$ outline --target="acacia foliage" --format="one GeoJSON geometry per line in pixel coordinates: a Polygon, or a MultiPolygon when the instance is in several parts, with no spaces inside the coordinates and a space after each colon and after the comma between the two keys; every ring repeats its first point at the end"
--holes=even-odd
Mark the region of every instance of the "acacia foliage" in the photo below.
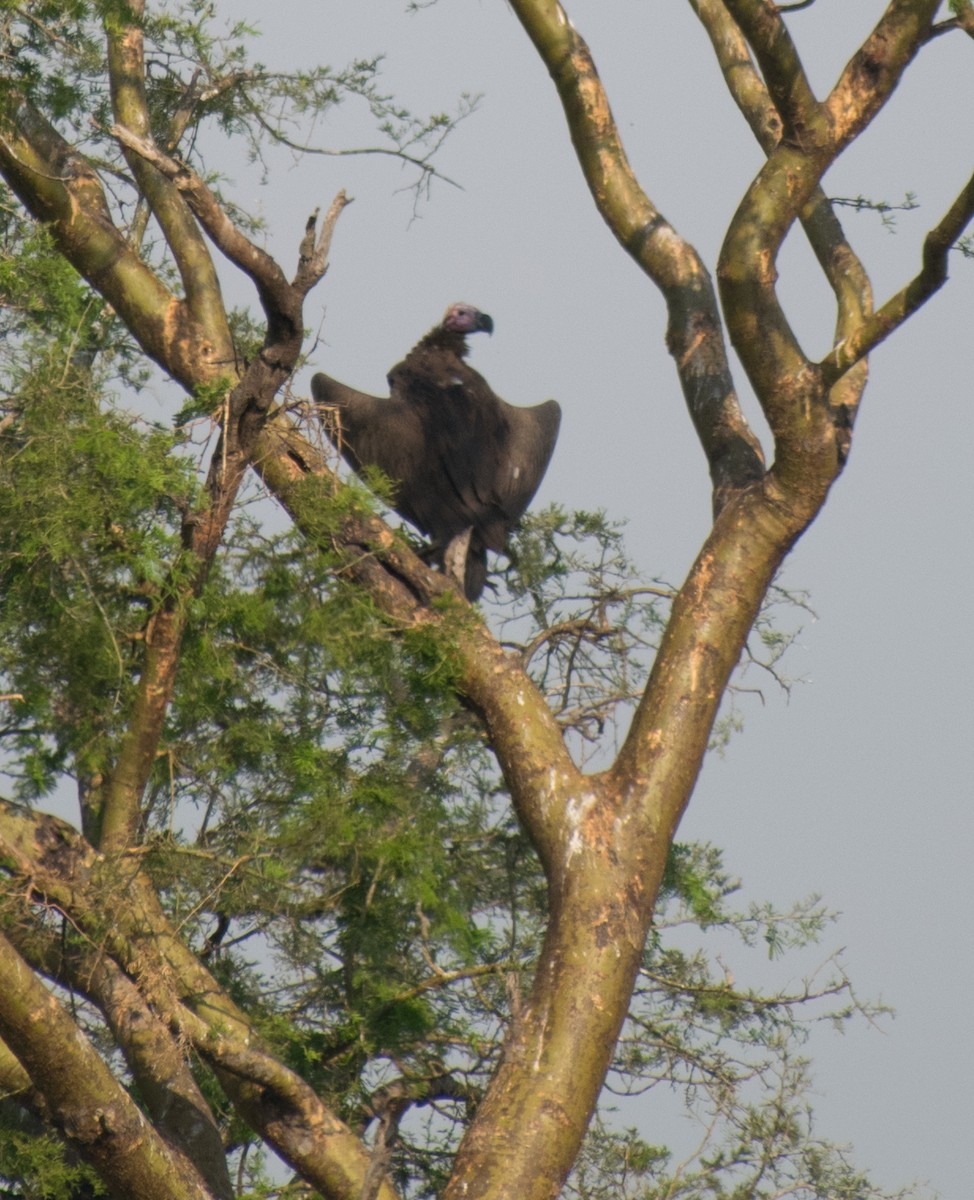
{"type": "Polygon", "coordinates": [[[973,183],[929,235],[922,273],[873,314],[868,283],[818,186],[823,171],[868,124],[933,31],[933,0],[894,4],[824,103],[812,96],[776,6],[753,0],[693,4],[768,160],[731,223],[719,266],[722,312],[772,430],[776,456],[770,468],[734,397],[714,289],[705,267],[634,181],[582,35],[549,0],[511,0],[514,11],[555,78],[582,167],[603,217],[668,302],[668,340],[714,483],[715,525],[682,588],[640,582],[599,514],[541,513],[525,526],[499,600],[498,637],[372,510],[360,489],[337,482],[302,406],[277,397],[301,361],[304,299],[323,274],[341,196],[322,224],[309,220],[293,280],[250,238],[256,227],[206,171],[206,134],[217,129],[259,156],[263,138],[296,145],[296,120],[364,100],[387,152],[431,179],[429,154],[456,121],[413,118],[380,91],[374,60],[298,75],[270,71],[248,58],[243,26],[216,35],[208,3],[162,12],[136,0],[4,8],[0,35],[9,72],[0,85],[3,371],[0,459],[5,798],[0,805],[4,988],[0,992],[3,1170],[21,1195],[227,1196],[271,1190],[336,1197],[554,1195],[574,1164],[603,1081],[622,1093],[675,1085],[703,1121],[698,1147],[676,1158],[601,1113],[568,1185],[577,1195],[865,1195],[871,1187],[811,1126],[800,1046],[806,1019],[846,1019],[860,1009],[838,967],[788,995],[757,995],[686,939],[685,927],[724,928],[775,953],[816,937],[826,918],[813,902],[787,913],[733,911],[733,885],[712,848],[672,845],[724,692],[783,558],[819,510],[848,453],[866,353],[944,282],[946,253],[974,209],[973,183]],[[805,359],[779,306],[769,265],[799,216],[837,296],[836,347],[821,364],[805,359]],[[262,315],[227,313],[205,234],[255,286],[262,315]],[[184,390],[164,422],[128,395],[160,367],[184,390]],[[577,765],[616,720],[620,752],[587,775],[577,765]],[[80,833],[38,806],[69,787],[81,811],[80,833]],[[272,1148],[293,1174],[284,1186],[264,1156],[272,1148]]]}

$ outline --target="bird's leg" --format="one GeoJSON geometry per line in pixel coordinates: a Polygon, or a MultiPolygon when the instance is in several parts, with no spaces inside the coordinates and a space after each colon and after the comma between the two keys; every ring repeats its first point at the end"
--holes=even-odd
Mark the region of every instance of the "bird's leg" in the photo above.
{"type": "Polygon", "coordinates": [[[443,555],[444,573],[459,585],[460,590],[464,592],[466,565],[466,561],[473,529],[469,527],[461,533],[453,537],[446,546],[443,555]]]}

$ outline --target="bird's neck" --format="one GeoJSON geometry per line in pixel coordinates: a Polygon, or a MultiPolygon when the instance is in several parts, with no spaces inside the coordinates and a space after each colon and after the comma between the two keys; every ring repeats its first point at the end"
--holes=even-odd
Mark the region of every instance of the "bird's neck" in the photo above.
{"type": "Polygon", "coordinates": [[[469,349],[466,339],[466,335],[462,332],[447,330],[438,325],[422,338],[415,349],[434,349],[451,353],[461,359],[467,356],[469,349]]]}

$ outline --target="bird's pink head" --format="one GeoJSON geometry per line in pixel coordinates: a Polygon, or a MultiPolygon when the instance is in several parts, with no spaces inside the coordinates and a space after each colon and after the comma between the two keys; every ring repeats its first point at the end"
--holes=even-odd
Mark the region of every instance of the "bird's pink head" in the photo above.
{"type": "Polygon", "coordinates": [[[442,322],[442,328],[447,331],[467,334],[485,330],[490,335],[493,331],[493,320],[488,314],[480,312],[476,307],[466,303],[459,302],[450,305],[447,309],[442,322]]]}

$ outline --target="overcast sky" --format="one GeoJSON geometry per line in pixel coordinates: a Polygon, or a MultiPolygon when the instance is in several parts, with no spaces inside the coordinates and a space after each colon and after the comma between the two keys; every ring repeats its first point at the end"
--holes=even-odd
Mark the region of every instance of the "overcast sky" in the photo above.
{"type": "MultiPolygon", "coordinates": [[[[841,947],[859,993],[891,1002],[899,1016],[883,1027],[815,1038],[817,1106],[822,1134],[855,1144],[856,1159],[887,1187],[921,1179],[950,1199],[970,1196],[974,1094],[971,1024],[972,760],[972,452],[974,448],[974,265],[957,256],[950,285],[890,343],[876,352],[851,460],[826,509],[789,560],[784,582],[809,591],[818,620],[809,619],[785,669],[805,681],[787,702],[770,687],[743,707],[747,726],[723,758],[708,762],[679,836],[714,841],[751,898],[785,904],[816,891],[843,914],[823,948],[841,947]]],[[[564,409],[561,441],[539,498],[628,519],[628,546],[646,575],[682,580],[709,526],[708,475],[664,347],[663,302],[608,234],[581,180],[548,75],[503,0],[446,0],[410,16],[403,0],[237,0],[227,12],[250,16],[266,35],[260,55],[269,67],[331,63],[385,51],[387,89],[417,112],[451,111],[460,92],[482,93],[480,109],[453,134],[437,162],[463,189],[438,184],[414,221],[407,174],[386,158],[275,159],[266,185],[242,165],[233,169],[242,204],[260,207],[268,223],[268,247],[291,268],[306,214],[344,186],[356,197],[335,233],[331,270],[307,307],[309,322],[323,321],[315,367],[363,389],[382,393],[385,373],[454,300],[465,299],[494,315],[495,335],[474,342],[473,363],[508,401],[527,405],[555,395],[564,409]]],[[[564,0],[570,15],[591,45],[634,167],[655,203],[712,265],[729,218],[761,156],[726,93],[705,37],[686,3],[672,0],[564,0]]],[[[826,178],[829,194],[897,202],[913,191],[922,207],[898,216],[893,235],[872,215],[841,214],[882,300],[916,271],[923,230],[941,215],[974,167],[974,42],[959,35],[941,38],[927,50],[870,134],[826,178]]],[[[788,20],[815,86],[824,91],[885,6],[881,0],[819,0],[788,20]]],[[[792,236],[782,257],[781,294],[807,351],[818,357],[828,348],[834,318],[830,293],[799,236],[792,236]]],[[[313,135],[336,148],[373,143],[367,122],[342,109],[313,135]]],[[[765,429],[738,371],[742,399],[767,445],[765,429]]],[[[253,299],[227,272],[228,292],[239,302],[253,299]]],[[[744,959],[729,963],[740,982],[754,977],[744,959]]]]}

